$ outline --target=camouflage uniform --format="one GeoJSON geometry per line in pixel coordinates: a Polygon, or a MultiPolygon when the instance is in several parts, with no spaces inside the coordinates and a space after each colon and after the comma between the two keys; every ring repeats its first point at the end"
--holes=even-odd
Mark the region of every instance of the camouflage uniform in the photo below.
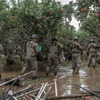
{"type": "Polygon", "coordinates": [[[58,71],[58,66],[57,68],[59,61],[59,48],[62,48],[62,45],[56,41],[55,42],[51,42],[53,43],[49,46],[48,51],[48,58],[46,70],[46,76],[48,76],[52,62],[54,65],[54,75],[56,75],[58,71]]]}
{"type": "Polygon", "coordinates": [[[27,47],[26,58],[25,66],[22,71],[21,74],[24,74],[25,72],[29,67],[30,65],[32,67],[33,73],[32,77],[36,77],[36,76],[38,69],[37,55],[37,54],[39,51],[39,47],[37,43],[33,41],[31,41],[27,43],[27,47]]]}
{"type": "Polygon", "coordinates": [[[92,63],[94,68],[95,68],[96,64],[96,49],[97,45],[93,43],[92,43],[90,44],[89,44],[87,49],[87,53],[89,53],[88,62],[88,68],[92,63]]]}
{"type": "Polygon", "coordinates": [[[70,47],[72,51],[71,50],[72,54],[72,68],[74,72],[78,73],[78,72],[80,68],[81,61],[80,54],[82,50],[82,48],[78,42],[75,42],[71,44],[71,47],[70,47]]]}

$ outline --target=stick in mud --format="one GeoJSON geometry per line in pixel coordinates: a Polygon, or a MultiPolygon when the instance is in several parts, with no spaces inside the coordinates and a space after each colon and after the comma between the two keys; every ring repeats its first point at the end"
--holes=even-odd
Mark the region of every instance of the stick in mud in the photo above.
{"type": "Polygon", "coordinates": [[[93,95],[99,98],[100,98],[100,96],[99,96],[93,92],[86,89],[73,82],[73,84],[83,89],[93,95]]]}
{"type": "MultiPolygon", "coordinates": [[[[45,84],[44,83],[40,84],[42,85],[39,92],[38,91],[37,98],[39,98],[39,94],[40,94],[45,84]]],[[[35,100],[36,100],[36,99],[35,98],[35,100]]]]}
{"type": "MultiPolygon", "coordinates": [[[[48,83],[45,83],[43,86],[42,91],[41,89],[37,97],[40,98],[46,87],[48,83]]],[[[39,100],[37,98],[34,100],[39,100]]]]}
{"type": "Polygon", "coordinates": [[[51,85],[42,99],[45,100],[46,100],[46,99],[50,93],[52,89],[51,85]]]}
{"type": "Polygon", "coordinates": [[[57,79],[54,79],[55,87],[55,96],[58,96],[57,85],[57,79]]]}
{"type": "Polygon", "coordinates": [[[33,71],[29,72],[19,76],[8,81],[0,84],[0,86],[2,86],[6,84],[15,80],[18,78],[20,78],[27,75],[31,74],[33,71]]]}

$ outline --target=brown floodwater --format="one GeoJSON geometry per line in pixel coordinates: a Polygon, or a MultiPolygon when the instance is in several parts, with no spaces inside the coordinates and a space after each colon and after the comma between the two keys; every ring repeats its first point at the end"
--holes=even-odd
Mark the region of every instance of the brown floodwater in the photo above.
{"type": "MultiPolygon", "coordinates": [[[[50,73],[50,77],[48,78],[45,77],[45,72],[39,72],[38,78],[39,78],[41,79],[37,79],[37,81],[29,81],[29,77],[28,79],[29,83],[28,81],[28,85],[30,84],[34,84],[39,81],[41,81],[41,83],[45,83],[48,82],[49,84],[53,82],[54,82],[54,80],[55,78],[59,79],[57,82],[58,92],[58,96],[64,96],[74,94],[78,94],[86,92],[86,91],[74,85],[73,82],[91,91],[100,90],[100,69],[99,65],[95,68],[89,68],[85,66],[87,65],[84,65],[84,66],[80,68],[79,74],[77,74],[73,73],[73,70],[71,68],[71,64],[69,64],[66,68],[66,66],[64,67],[60,66],[59,68],[59,72],[57,76],[55,77],[53,75],[53,73],[50,73]],[[42,79],[40,78],[42,77],[42,79]]],[[[10,77],[15,77],[21,72],[4,72],[3,74],[2,72],[2,76],[3,78],[10,77]]],[[[55,96],[55,90],[53,85],[52,93],[51,91],[50,96],[55,96]]],[[[92,99],[88,99],[91,100],[100,100],[96,98],[90,98],[92,99]]],[[[24,87],[18,87],[19,90],[23,88],[26,88],[24,87]]],[[[1,87],[0,88],[4,88],[5,86],[1,87]]],[[[78,100],[78,99],[76,99],[74,100],[78,100]]],[[[82,100],[80,98],[79,100],[82,100]]]]}

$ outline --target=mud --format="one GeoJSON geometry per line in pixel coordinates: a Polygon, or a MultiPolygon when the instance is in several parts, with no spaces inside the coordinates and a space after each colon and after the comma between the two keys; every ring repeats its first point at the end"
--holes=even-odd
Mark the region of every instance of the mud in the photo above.
{"type": "MultiPolygon", "coordinates": [[[[60,80],[58,80],[57,84],[58,88],[58,96],[64,96],[72,94],[80,94],[86,92],[85,90],[81,89],[73,84],[73,82],[87,89],[92,91],[96,90],[100,90],[100,68],[98,64],[96,68],[88,68],[85,63],[84,61],[83,64],[81,68],[80,69],[79,74],[77,74],[73,73],[73,70],[71,68],[71,61],[68,65],[63,67],[64,66],[61,66],[59,67],[59,71],[58,75],[54,77],[52,72],[51,74],[50,72],[50,75],[47,79],[45,76],[45,72],[39,72],[38,79],[34,81],[32,80],[31,79],[29,75],[27,79],[28,83],[27,81],[28,85],[26,87],[30,84],[32,84],[30,85],[34,84],[39,81],[42,83],[45,82],[43,83],[49,82],[47,83],[51,83],[55,80],[52,80],[56,78],[58,79],[60,78],[60,80]]],[[[8,76],[9,77],[15,77],[21,72],[4,72],[3,74],[2,72],[2,77],[5,78],[8,76]]],[[[53,89],[50,95],[51,96],[55,96],[54,86],[53,85],[53,89]]],[[[26,88],[24,87],[12,87],[15,89],[17,88],[19,90],[23,88],[26,88]]],[[[98,100],[100,99],[92,98],[90,99],[88,100],[98,100]]],[[[0,88],[2,88],[0,89],[5,88],[5,86],[1,87],[0,88]]],[[[10,86],[6,86],[6,89],[8,87],[10,86]]],[[[78,100],[77,98],[76,100],[78,100]]],[[[81,100],[80,98],[79,100],[81,100]]]]}

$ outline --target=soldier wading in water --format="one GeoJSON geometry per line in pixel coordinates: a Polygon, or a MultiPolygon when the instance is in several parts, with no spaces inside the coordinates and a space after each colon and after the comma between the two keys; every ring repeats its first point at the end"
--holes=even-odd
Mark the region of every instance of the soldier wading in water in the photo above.
{"type": "Polygon", "coordinates": [[[53,38],[52,39],[50,46],[48,48],[48,56],[47,60],[46,73],[46,77],[48,77],[50,70],[51,65],[53,62],[54,68],[54,75],[57,75],[58,70],[59,56],[59,49],[61,48],[62,50],[63,46],[58,42],[57,43],[57,39],[55,37],[53,38]]]}
{"type": "Polygon", "coordinates": [[[92,40],[91,38],[90,43],[87,48],[87,55],[89,56],[88,59],[88,66],[89,68],[92,63],[94,69],[96,66],[96,59],[97,53],[96,48],[99,48],[100,46],[96,44],[95,45],[93,38],[92,40]]]}
{"type": "Polygon", "coordinates": [[[81,63],[81,59],[80,55],[81,57],[82,48],[78,42],[78,38],[76,37],[73,39],[74,41],[71,45],[70,47],[72,55],[72,66],[73,72],[77,73],[78,75],[80,67],[81,63]]]}
{"type": "Polygon", "coordinates": [[[22,70],[21,75],[24,74],[29,67],[30,65],[32,68],[33,74],[32,75],[32,79],[36,79],[37,75],[38,67],[37,55],[39,51],[39,47],[37,42],[38,38],[39,37],[35,34],[34,33],[32,37],[33,39],[33,40],[27,43],[27,47],[26,56],[26,60],[24,68],[22,70]]]}

